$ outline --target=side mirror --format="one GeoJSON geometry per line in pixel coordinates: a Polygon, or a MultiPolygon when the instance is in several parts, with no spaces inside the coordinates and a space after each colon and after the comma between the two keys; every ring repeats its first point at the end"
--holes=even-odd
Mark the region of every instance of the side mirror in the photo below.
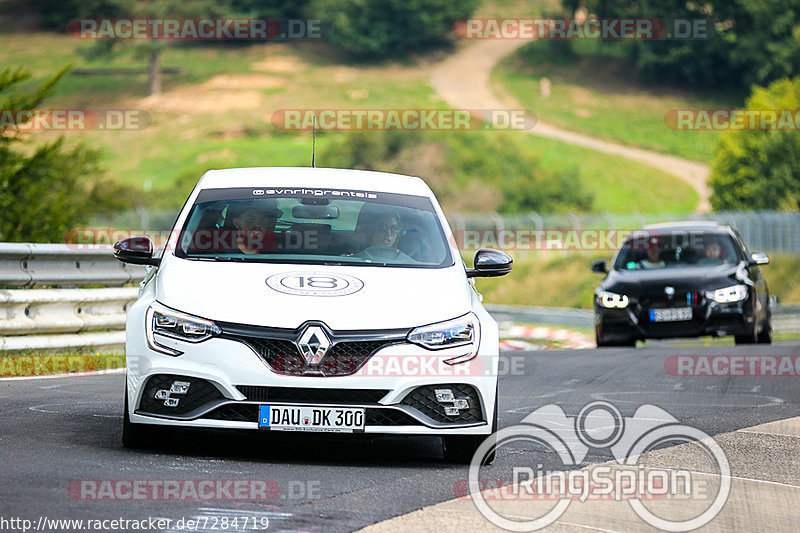
{"type": "Polygon", "coordinates": [[[512,270],[513,259],[506,253],[498,250],[490,249],[481,249],[476,252],[474,259],[474,269],[467,269],[467,277],[499,277],[507,274],[512,270]]]}
{"type": "Polygon", "coordinates": [[[157,266],[161,260],[153,257],[154,250],[152,240],[146,236],[131,236],[123,239],[115,243],[113,247],[115,257],[122,262],[132,264],[157,266]]]}
{"type": "Polygon", "coordinates": [[[592,263],[591,268],[591,272],[604,273],[608,273],[608,270],[606,260],[597,260],[592,263]]]}
{"type": "Polygon", "coordinates": [[[750,265],[764,265],[769,264],[770,260],[766,254],[762,252],[755,252],[751,254],[750,265]]]}

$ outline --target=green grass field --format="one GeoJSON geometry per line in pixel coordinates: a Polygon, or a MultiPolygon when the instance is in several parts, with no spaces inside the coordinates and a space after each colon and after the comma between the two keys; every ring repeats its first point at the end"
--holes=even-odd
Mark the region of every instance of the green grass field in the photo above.
{"type": "MultiPolygon", "coordinates": [[[[172,191],[176,181],[187,182],[213,167],[307,165],[310,160],[310,132],[277,132],[270,123],[274,109],[358,108],[445,108],[445,104],[427,83],[430,57],[407,64],[356,66],[334,63],[313,45],[262,44],[247,46],[204,47],[200,46],[168,47],[162,55],[162,67],[182,67],[183,74],[164,76],[164,94],[154,98],[145,97],[147,82],[145,75],[66,75],[46,105],[53,108],[144,109],[152,122],[142,130],[64,132],[68,137],[102,149],[107,172],[121,182],[150,190],[172,191]]],[[[522,146],[541,157],[543,169],[563,172],[577,167],[580,183],[596,196],[593,210],[615,212],[691,212],[698,201],[695,192],[680,180],[646,166],[553,141],[526,135],[522,146]]],[[[41,81],[67,63],[74,62],[77,68],[145,67],[126,53],[113,60],[87,62],[78,50],[89,45],[69,37],[46,33],[0,34],[0,59],[7,65],[21,64],[32,70],[36,81],[41,81]]],[[[318,153],[336,136],[348,136],[348,132],[331,132],[318,136],[318,153]]],[[[35,133],[34,141],[54,139],[58,132],[35,133]]]]}
{"type": "Polygon", "coordinates": [[[496,87],[512,96],[524,107],[533,110],[543,122],[614,141],[704,162],[711,160],[718,138],[718,132],[677,131],[667,127],[664,118],[668,111],[675,109],[703,109],[740,107],[743,103],[734,95],[704,94],[669,88],[649,86],[631,80],[630,68],[624,60],[607,57],[581,56],[565,59],[553,58],[552,47],[560,43],[535,42],[527,45],[502,62],[494,72],[492,80],[496,87]],[[551,80],[551,97],[542,97],[540,83],[543,76],[551,80]]]}

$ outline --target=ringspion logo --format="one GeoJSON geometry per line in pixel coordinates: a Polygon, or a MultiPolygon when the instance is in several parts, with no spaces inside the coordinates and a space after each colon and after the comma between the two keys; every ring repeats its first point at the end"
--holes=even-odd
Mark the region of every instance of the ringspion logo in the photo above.
{"type": "MultiPolygon", "coordinates": [[[[469,496],[481,514],[494,525],[510,531],[537,531],[555,523],[573,502],[600,501],[626,501],[641,520],[654,527],[673,532],[687,532],[707,524],[717,516],[727,501],[731,486],[730,466],[724,451],[709,435],[698,429],[682,424],[665,410],[650,404],[641,405],[631,417],[624,417],[614,405],[601,400],[585,405],[573,418],[555,404],[543,406],[527,416],[517,425],[501,429],[486,439],[475,452],[469,470],[468,486],[469,496]],[[648,464],[647,453],[666,444],[680,444],[692,447],[688,453],[706,456],[712,476],[648,464]],[[479,475],[487,457],[501,448],[522,442],[535,445],[535,462],[526,463],[527,454],[515,449],[511,456],[511,475],[496,478],[499,492],[487,491],[487,478],[479,475]],[[509,508],[488,503],[497,500],[527,501],[526,518],[502,515],[509,508]],[[608,449],[615,460],[582,468],[591,449],[608,449]],[[553,459],[549,470],[544,470],[541,463],[542,447],[553,459]]],[[[463,487],[454,485],[457,496],[464,497],[463,487]]]]}

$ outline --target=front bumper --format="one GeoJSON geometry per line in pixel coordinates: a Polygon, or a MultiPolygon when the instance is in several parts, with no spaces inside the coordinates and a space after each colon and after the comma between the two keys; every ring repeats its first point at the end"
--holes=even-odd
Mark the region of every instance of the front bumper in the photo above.
{"type": "Polygon", "coordinates": [[[669,306],[645,307],[632,300],[628,307],[621,309],[609,309],[595,304],[594,309],[595,330],[607,341],[623,341],[637,339],[656,339],[709,336],[743,335],[753,331],[753,323],[754,317],[751,304],[746,300],[739,302],[721,304],[706,300],[692,307],[692,319],[685,321],[663,322],[651,322],[649,315],[650,309],[664,308],[669,306]]]}
{"type": "MultiPolygon", "coordinates": [[[[259,405],[317,405],[365,408],[365,433],[432,435],[486,435],[491,433],[496,395],[498,357],[496,325],[482,323],[481,342],[477,357],[465,363],[449,366],[442,361],[458,355],[458,349],[431,351],[409,343],[391,343],[379,349],[356,372],[346,375],[297,375],[276,371],[254,346],[233,339],[216,337],[197,344],[191,344],[173,339],[158,339],[184,354],[173,357],[151,350],[140,328],[129,326],[127,344],[127,382],[129,413],[131,423],[206,428],[258,429],[259,405]],[[444,415],[445,404],[436,402],[433,391],[437,388],[451,388],[457,398],[468,398],[469,408],[461,410],[458,416],[444,415]],[[187,395],[175,395],[179,401],[173,406],[167,406],[165,393],[175,381],[190,382],[187,395]]],[[[135,325],[139,320],[128,320],[135,325]]]]}

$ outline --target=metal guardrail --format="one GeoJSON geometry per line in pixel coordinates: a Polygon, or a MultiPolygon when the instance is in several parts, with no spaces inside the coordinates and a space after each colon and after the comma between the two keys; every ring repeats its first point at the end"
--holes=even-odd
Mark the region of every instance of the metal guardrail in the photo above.
{"type": "Polygon", "coordinates": [[[78,245],[26,243],[0,243],[0,287],[26,287],[41,286],[72,287],[92,285],[120,286],[139,281],[144,277],[145,267],[127,265],[114,258],[109,245],[78,245]]]}
{"type": "Polygon", "coordinates": [[[525,323],[560,326],[587,329],[594,329],[593,314],[592,310],[568,308],[554,308],[523,306],[513,306],[489,304],[485,304],[485,307],[498,322],[505,321],[519,323],[525,323]]]}
{"type": "Polygon", "coordinates": [[[731,211],[697,215],[643,214],[636,213],[626,214],[597,213],[591,214],[541,214],[534,212],[502,215],[495,213],[448,213],[448,219],[454,231],[458,233],[467,230],[486,230],[493,231],[521,229],[538,231],[551,230],[631,230],[639,229],[648,224],[689,220],[699,220],[714,221],[720,224],[729,225],[738,231],[751,250],[773,253],[800,255],[800,213],[792,212],[763,211],[755,212],[737,212],[731,211]]]}
{"type": "MultiPolygon", "coordinates": [[[[108,246],[89,249],[74,249],[71,245],[47,244],[20,244],[0,243],[0,287],[11,287],[0,290],[0,351],[51,350],[92,346],[105,349],[122,349],[125,339],[125,317],[127,308],[137,297],[138,287],[110,287],[140,282],[146,272],[145,267],[132,267],[115,260],[108,246]],[[107,287],[101,288],[77,288],[91,285],[107,287]]],[[[591,310],[579,309],[492,305],[487,303],[486,308],[499,321],[552,325],[572,328],[593,329],[593,319],[591,310]]],[[[774,307],[774,328],[777,333],[800,333],[800,305],[774,307]]]]}
{"type": "MultiPolygon", "coordinates": [[[[563,308],[553,308],[522,306],[510,306],[486,304],[486,308],[496,320],[519,323],[527,323],[588,329],[594,329],[592,311],[585,309],[563,308]]],[[[772,323],[774,332],[778,334],[795,334],[800,333],[800,305],[772,305],[772,323]]]]}
{"type": "Polygon", "coordinates": [[[45,350],[77,348],[89,346],[104,349],[122,349],[125,341],[125,317],[127,306],[136,299],[138,288],[121,286],[141,281],[146,273],[145,267],[125,265],[114,258],[110,246],[75,246],[62,244],[0,243],[0,288],[0,318],[0,351],[45,350]],[[100,285],[105,288],[75,288],[100,285]]]}

